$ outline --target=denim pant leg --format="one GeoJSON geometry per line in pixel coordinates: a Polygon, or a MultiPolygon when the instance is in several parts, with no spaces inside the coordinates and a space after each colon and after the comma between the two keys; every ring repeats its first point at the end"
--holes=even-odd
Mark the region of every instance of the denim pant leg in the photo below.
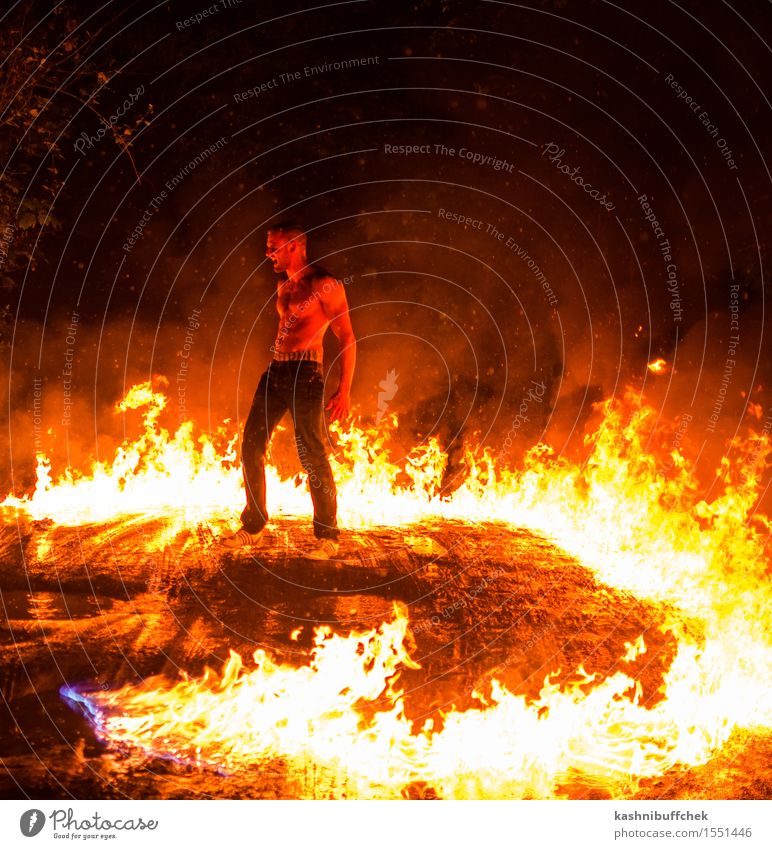
{"type": "Polygon", "coordinates": [[[268,522],[266,502],[265,455],[273,431],[287,409],[287,404],[269,368],[261,377],[245,426],[242,442],[242,461],[247,503],[241,517],[243,527],[251,533],[258,533],[268,522]]]}
{"type": "Polygon", "coordinates": [[[326,431],[323,414],[324,381],[320,370],[314,366],[305,364],[300,370],[294,388],[291,408],[295,433],[296,446],[301,464],[308,475],[314,511],[313,527],[315,536],[320,539],[324,538],[337,539],[339,535],[337,524],[337,497],[336,488],[326,449],[326,431]]]}

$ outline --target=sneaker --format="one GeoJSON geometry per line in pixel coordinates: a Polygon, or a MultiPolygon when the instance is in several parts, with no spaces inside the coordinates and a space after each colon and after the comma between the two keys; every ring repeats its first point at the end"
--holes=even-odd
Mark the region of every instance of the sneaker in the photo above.
{"type": "Polygon", "coordinates": [[[229,536],[220,537],[220,543],[222,547],[232,550],[254,545],[260,543],[264,535],[264,529],[256,533],[251,533],[242,527],[239,531],[229,536]]]}
{"type": "Polygon", "coordinates": [[[304,556],[306,559],[317,560],[328,560],[333,558],[337,553],[339,549],[339,545],[337,541],[327,538],[317,540],[315,547],[306,552],[304,556]]]}

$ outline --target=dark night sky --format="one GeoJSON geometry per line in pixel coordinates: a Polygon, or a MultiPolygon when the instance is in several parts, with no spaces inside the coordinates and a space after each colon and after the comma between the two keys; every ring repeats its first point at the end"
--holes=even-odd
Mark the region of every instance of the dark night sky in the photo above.
{"type": "MultiPolygon", "coordinates": [[[[692,414],[687,442],[711,459],[748,417],[748,401],[761,406],[760,428],[772,409],[764,331],[770,211],[770,11],[766,2],[718,2],[342,2],[305,10],[303,3],[77,3],[82,26],[99,34],[95,62],[108,55],[121,70],[110,84],[105,110],[143,88],[126,114],[145,112],[151,121],[131,141],[131,158],[108,137],[77,152],[75,142],[98,131],[99,118],[82,108],[65,131],[63,171],[71,174],[55,208],[63,229],[47,238],[46,258],[24,282],[10,367],[14,451],[24,452],[34,375],[45,381],[45,421],[62,437],[62,363],[73,312],[77,312],[74,376],[79,424],[66,435],[73,456],[104,451],[116,433],[111,407],[130,383],[161,373],[169,378],[171,403],[180,406],[175,380],[192,310],[197,309],[185,405],[204,426],[245,414],[275,333],[274,276],[262,259],[266,224],[283,217],[299,218],[310,230],[310,254],[337,277],[345,278],[361,355],[353,396],[364,416],[375,416],[379,381],[395,368],[400,388],[391,405],[402,417],[407,442],[434,431],[500,443],[532,380],[547,384],[547,400],[518,434],[521,449],[544,437],[562,449],[570,433],[582,430],[592,402],[634,385],[662,412],[662,426],[692,414]],[[646,363],[661,355],[676,368],[661,378],[646,371],[646,363]],[[144,215],[148,226],[127,250],[126,244],[144,215]],[[599,201],[577,184],[577,174],[598,191],[599,201]],[[214,10],[198,23],[182,23],[203,9],[214,10]],[[391,152],[391,146],[421,146],[410,154],[391,152]],[[730,324],[734,290],[739,327],[730,324]],[[728,385],[721,389],[729,358],[733,361],[728,385]],[[722,398],[716,422],[708,417],[722,398]],[[656,215],[658,233],[644,216],[656,215]]],[[[327,356],[334,383],[336,349],[331,338],[327,356]]]]}

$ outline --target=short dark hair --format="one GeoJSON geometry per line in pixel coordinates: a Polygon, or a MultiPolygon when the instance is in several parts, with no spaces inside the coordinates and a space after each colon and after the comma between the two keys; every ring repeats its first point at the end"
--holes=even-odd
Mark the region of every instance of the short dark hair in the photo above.
{"type": "Polygon", "coordinates": [[[304,229],[297,221],[291,220],[284,220],[272,225],[268,227],[268,233],[280,233],[289,240],[297,240],[302,244],[306,244],[306,234],[304,229]]]}

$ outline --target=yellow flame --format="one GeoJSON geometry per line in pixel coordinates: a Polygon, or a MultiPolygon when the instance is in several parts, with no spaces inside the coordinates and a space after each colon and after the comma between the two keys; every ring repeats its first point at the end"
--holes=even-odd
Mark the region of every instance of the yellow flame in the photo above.
{"type": "MultiPolygon", "coordinates": [[[[334,461],[343,524],[405,524],[431,517],[503,522],[539,531],[578,559],[607,585],[669,607],[677,650],[654,706],[640,704],[640,686],[631,673],[618,671],[604,679],[577,669],[572,683],[561,686],[549,675],[535,702],[514,694],[494,678],[478,709],[448,711],[437,728],[431,721],[416,730],[404,714],[398,670],[414,665],[405,646],[408,623],[404,609],[378,628],[343,636],[318,628],[309,665],[294,669],[256,651],[250,671],[234,652],[222,673],[172,683],[161,679],[85,697],[99,733],[109,740],[219,768],[236,769],[269,758],[309,758],[345,769],[361,796],[397,795],[410,782],[425,782],[446,797],[557,796],[573,775],[614,795],[625,795],[640,779],[660,775],[675,766],[705,763],[726,741],[735,728],[772,725],[771,603],[765,547],[770,522],[754,510],[769,451],[767,436],[751,434],[717,470],[722,490],[711,502],[704,499],[685,461],[663,476],[656,458],[646,450],[655,414],[631,395],[603,404],[604,422],[587,440],[591,455],[581,466],[537,444],[518,473],[500,467],[489,450],[467,452],[468,479],[448,500],[437,497],[445,461],[436,440],[430,440],[399,464],[389,459],[384,428],[337,430],[339,454],[334,461]]],[[[68,524],[181,506],[215,517],[239,507],[243,497],[233,437],[222,455],[208,437],[193,438],[193,425],[185,422],[172,437],[158,423],[164,397],[146,384],[134,388],[118,408],[145,407],[143,436],[120,447],[112,464],[95,464],[87,477],[68,472],[54,484],[47,463],[39,464],[37,489],[31,499],[8,499],[3,503],[68,524]]],[[[272,471],[270,484],[288,512],[308,513],[308,493],[272,471]]],[[[627,645],[621,664],[630,663],[646,650],[641,637],[627,645]]]]}
{"type": "Polygon", "coordinates": [[[194,424],[184,421],[172,437],[158,422],[166,403],[166,397],[147,382],[131,388],[124,399],[116,405],[116,412],[143,409],[143,433],[136,440],[126,439],[117,450],[112,462],[94,462],[88,474],[80,474],[68,468],[55,483],[51,476],[51,466],[46,456],[39,455],[37,465],[37,483],[32,497],[18,499],[8,495],[1,506],[23,508],[35,519],[50,518],[63,525],[74,525],[111,520],[129,515],[156,513],[172,508],[205,511],[235,503],[241,498],[241,474],[236,451],[236,435],[229,439],[223,452],[219,453],[212,438],[206,435],[193,439],[194,424]]]}

